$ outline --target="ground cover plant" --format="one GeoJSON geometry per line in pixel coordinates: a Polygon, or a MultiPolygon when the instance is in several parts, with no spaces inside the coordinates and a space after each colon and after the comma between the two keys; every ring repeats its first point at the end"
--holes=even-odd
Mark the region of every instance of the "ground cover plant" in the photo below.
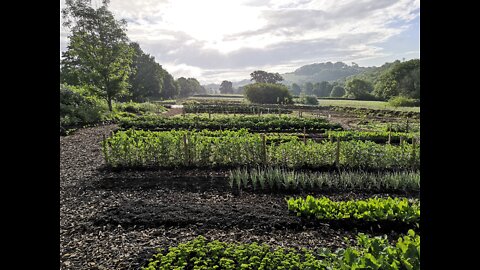
{"type": "Polygon", "coordinates": [[[329,269],[333,270],[360,269],[420,269],[420,236],[410,229],[407,235],[399,237],[395,245],[389,243],[387,237],[373,237],[360,233],[357,237],[357,244],[345,249],[341,248],[333,251],[327,248],[319,248],[315,250],[274,247],[264,244],[253,243],[249,244],[229,243],[217,241],[207,241],[202,235],[193,240],[164,250],[159,250],[142,270],[173,269],[329,269]]]}
{"type": "Polygon", "coordinates": [[[365,200],[333,201],[326,197],[315,198],[309,195],[305,198],[291,198],[287,200],[288,209],[296,213],[297,216],[310,217],[314,217],[319,220],[354,220],[377,221],[385,220],[390,221],[398,221],[406,223],[417,223],[420,218],[420,204],[418,201],[410,202],[405,198],[370,198],[365,200]]]}
{"type": "Polygon", "coordinates": [[[292,170],[283,168],[260,167],[251,169],[243,168],[231,169],[228,177],[229,185],[232,189],[241,189],[268,190],[272,191],[279,190],[303,191],[332,190],[366,190],[382,192],[389,191],[419,191],[420,187],[420,175],[418,171],[378,172],[351,171],[329,172],[304,171],[292,170]]]}
{"type": "Polygon", "coordinates": [[[340,125],[336,123],[331,123],[327,120],[323,118],[302,118],[286,116],[270,115],[257,116],[255,115],[245,115],[233,116],[215,115],[211,116],[203,115],[191,115],[183,117],[164,117],[160,115],[146,115],[139,117],[127,117],[120,120],[119,125],[122,130],[132,129],[154,130],[161,131],[175,129],[184,129],[188,130],[197,129],[220,130],[237,130],[245,128],[251,131],[262,132],[282,131],[285,132],[299,132],[304,130],[308,132],[323,132],[327,130],[338,130],[342,129],[340,125]]]}
{"type": "Polygon", "coordinates": [[[292,168],[311,167],[331,167],[335,165],[340,167],[355,168],[407,168],[418,169],[420,164],[420,149],[418,144],[411,144],[404,142],[399,145],[382,144],[366,141],[356,141],[334,142],[324,141],[319,143],[309,140],[290,139],[282,143],[266,145],[266,139],[267,135],[249,132],[243,129],[238,131],[181,131],[156,132],[130,129],[126,131],[119,131],[103,141],[102,145],[105,160],[110,167],[179,167],[192,166],[203,167],[256,166],[260,165],[281,166],[292,168]]]}

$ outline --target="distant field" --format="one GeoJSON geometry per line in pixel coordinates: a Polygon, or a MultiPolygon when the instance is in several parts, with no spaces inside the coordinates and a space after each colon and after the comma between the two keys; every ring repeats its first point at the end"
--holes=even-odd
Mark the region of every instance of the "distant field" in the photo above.
{"type": "Polygon", "coordinates": [[[360,107],[374,109],[383,109],[403,111],[407,111],[420,112],[420,107],[394,107],[389,105],[388,102],[380,101],[371,101],[349,100],[337,100],[323,99],[319,99],[319,106],[333,106],[356,107],[360,107]]]}

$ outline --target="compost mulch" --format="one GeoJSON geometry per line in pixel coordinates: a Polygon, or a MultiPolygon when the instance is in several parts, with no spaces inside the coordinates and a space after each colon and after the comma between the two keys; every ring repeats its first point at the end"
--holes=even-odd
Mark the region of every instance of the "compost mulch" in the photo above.
{"type": "MultiPolygon", "coordinates": [[[[73,134],[60,138],[61,151],[60,158],[60,269],[139,269],[155,253],[157,248],[166,248],[202,235],[208,239],[232,242],[260,242],[276,246],[299,248],[303,247],[310,248],[328,247],[333,249],[354,244],[358,231],[376,235],[387,234],[392,240],[408,229],[397,224],[382,224],[380,228],[364,223],[349,224],[325,223],[298,217],[288,211],[285,198],[307,194],[299,193],[278,192],[271,194],[246,190],[232,194],[225,177],[229,170],[186,169],[170,170],[135,170],[113,171],[105,169],[101,148],[101,138],[118,128],[115,124],[76,130],[73,134]]],[[[363,198],[389,195],[363,192],[329,192],[324,194],[334,200],[363,198]]]]}

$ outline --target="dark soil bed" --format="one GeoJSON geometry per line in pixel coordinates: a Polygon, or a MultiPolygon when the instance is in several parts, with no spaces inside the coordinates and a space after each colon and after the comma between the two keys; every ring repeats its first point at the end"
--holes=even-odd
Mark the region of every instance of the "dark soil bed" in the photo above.
{"type": "MultiPolygon", "coordinates": [[[[297,217],[288,211],[285,200],[286,194],[262,194],[245,191],[239,196],[233,195],[225,181],[225,171],[212,172],[205,170],[128,171],[114,172],[103,169],[104,165],[100,143],[103,135],[107,135],[116,128],[114,124],[77,130],[71,135],[60,138],[60,269],[138,269],[154,253],[156,248],[163,248],[193,239],[199,235],[204,235],[207,239],[224,241],[261,242],[276,246],[300,248],[328,247],[332,248],[345,247],[354,243],[358,231],[368,232],[372,235],[388,234],[389,238],[396,239],[401,232],[397,228],[385,226],[382,230],[359,224],[350,227],[345,224],[325,223],[310,221],[297,217]]],[[[375,194],[345,192],[325,194],[334,199],[347,199],[371,197],[375,194]]],[[[376,194],[383,197],[387,194],[376,194]]]]}

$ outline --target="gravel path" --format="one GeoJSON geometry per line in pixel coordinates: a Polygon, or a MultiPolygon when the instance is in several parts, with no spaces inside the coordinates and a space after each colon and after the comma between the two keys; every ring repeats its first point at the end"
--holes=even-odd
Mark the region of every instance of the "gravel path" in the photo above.
{"type": "MultiPolygon", "coordinates": [[[[185,178],[185,171],[173,181],[176,171],[135,171],[113,172],[101,169],[104,164],[101,148],[101,139],[117,128],[116,124],[76,130],[72,135],[60,138],[60,269],[139,269],[146,259],[151,257],[157,247],[163,248],[193,239],[201,234],[208,239],[214,239],[223,241],[262,242],[277,246],[300,247],[344,247],[354,242],[356,232],[351,230],[334,229],[326,225],[319,227],[303,226],[302,221],[288,213],[282,195],[254,194],[245,192],[240,196],[234,196],[216,181],[222,173],[207,173],[194,181],[191,175],[185,178]]],[[[349,193],[333,196],[347,198],[353,195],[349,193]]],[[[193,175],[200,175],[192,170],[193,175]]]]}

